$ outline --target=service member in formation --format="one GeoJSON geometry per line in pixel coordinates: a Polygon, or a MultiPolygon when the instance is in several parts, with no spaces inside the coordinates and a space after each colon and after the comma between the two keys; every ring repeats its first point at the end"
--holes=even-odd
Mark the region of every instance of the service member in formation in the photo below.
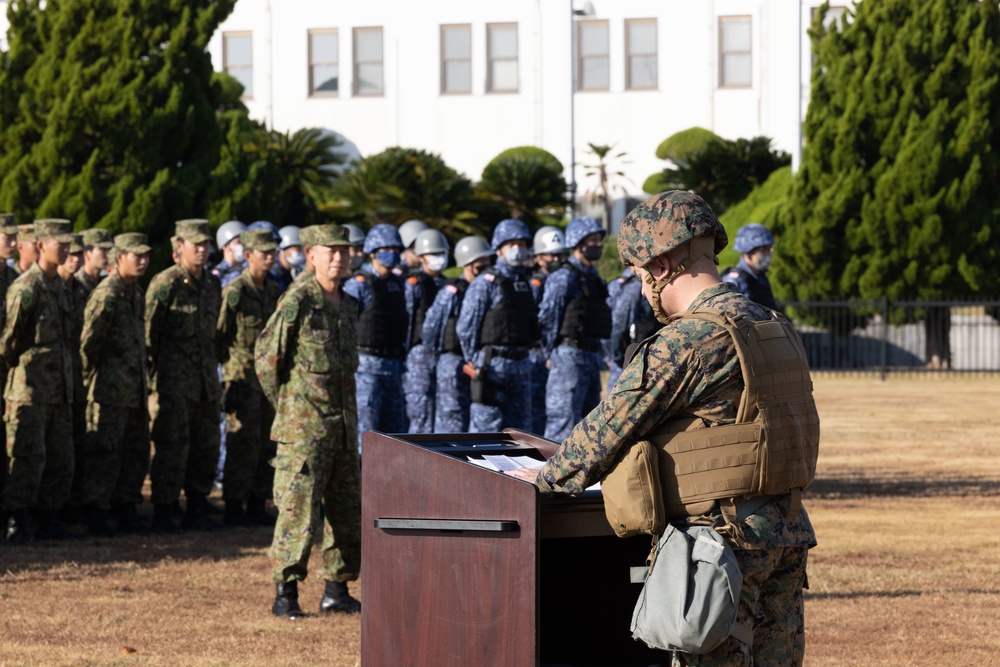
{"type": "Polygon", "coordinates": [[[84,247],[83,260],[83,265],[76,274],[76,278],[85,288],[87,297],[105,276],[114,246],[111,234],[108,230],[101,228],[90,228],[81,233],[84,247]]]}
{"type": "MultiPolygon", "coordinates": [[[[544,297],[545,284],[551,273],[557,270],[566,257],[566,249],[565,236],[562,230],[553,226],[544,226],[535,233],[533,241],[533,251],[536,262],[535,271],[531,277],[531,285],[536,305],[540,305],[544,297]]],[[[549,375],[549,356],[539,340],[539,344],[531,348],[528,356],[532,366],[531,376],[532,390],[532,432],[541,435],[545,433],[546,415],[546,387],[549,375]]]]}
{"type": "Polygon", "coordinates": [[[299,605],[297,583],[305,579],[314,532],[323,516],[322,564],[320,574],[326,582],[320,612],[359,613],[361,604],[348,593],[347,582],[356,580],[360,570],[360,464],[357,449],[357,413],[354,375],[358,362],[354,331],[358,317],[358,302],[343,290],[343,281],[349,274],[349,244],[346,230],[334,224],[307,227],[302,240],[314,270],[287,290],[256,344],[256,369],[261,388],[277,412],[271,435],[278,444],[275,462],[274,501],[279,512],[270,553],[273,564],[272,575],[277,590],[271,613],[291,620],[304,615],[299,605]]]}
{"type": "MultiPolygon", "coordinates": [[[[620,275],[607,283],[608,296],[607,302],[612,314],[612,339],[614,336],[614,315],[619,296],[627,285],[638,282],[630,267],[626,267],[620,275]]],[[[610,337],[605,343],[605,354],[609,363],[609,374],[605,393],[609,394],[621,373],[622,369],[622,361],[616,358],[613,341],[610,337]]]]}
{"type": "Polygon", "coordinates": [[[270,433],[274,416],[273,408],[262,394],[254,364],[254,346],[261,331],[273,312],[281,293],[279,285],[269,272],[275,260],[278,245],[267,230],[243,231],[241,238],[246,267],[241,275],[224,288],[216,336],[217,355],[223,367],[224,403],[226,414],[226,454],[223,479],[223,496],[225,503],[225,522],[230,525],[274,525],[274,520],[265,510],[265,501],[272,496],[273,470],[268,461],[275,455],[270,433]]]}
{"type": "Polygon", "coordinates": [[[36,236],[33,224],[23,224],[18,226],[17,243],[17,260],[13,267],[14,271],[19,275],[25,272],[37,261],[39,254],[36,236]]]}
{"type": "Polygon", "coordinates": [[[8,288],[5,325],[0,340],[0,354],[9,370],[5,393],[9,473],[0,508],[9,519],[7,540],[22,543],[28,540],[27,515],[29,508],[35,508],[37,522],[35,534],[36,539],[59,539],[68,536],[58,516],[67,498],[72,484],[74,470],[71,405],[73,398],[73,377],[71,315],[68,289],[58,274],[58,267],[66,260],[72,238],[70,221],[61,219],[35,220],[34,230],[38,240],[38,259],[8,288]]]}
{"type": "Polygon", "coordinates": [[[482,272],[471,283],[465,295],[456,329],[466,363],[466,373],[471,379],[470,431],[475,432],[496,432],[508,427],[530,430],[532,426],[531,363],[528,358],[529,349],[537,344],[540,337],[537,319],[537,309],[529,281],[529,270],[524,267],[531,235],[526,225],[520,220],[510,219],[499,222],[494,231],[491,245],[497,257],[495,266],[482,272]]]}
{"type": "Polygon", "coordinates": [[[437,390],[435,396],[434,422],[432,432],[441,433],[463,433],[468,431],[471,398],[469,379],[463,372],[464,360],[456,329],[464,295],[471,281],[483,271],[491,267],[494,252],[486,240],[478,236],[469,236],[462,239],[456,244],[454,255],[456,264],[462,268],[462,276],[447,280],[439,291],[424,320],[422,336],[425,345],[438,360],[436,367],[437,390]]]}
{"type": "Polygon", "coordinates": [[[99,537],[114,534],[108,522],[109,516],[114,515],[118,531],[128,533],[145,531],[146,527],[137,519],[137,507],[142,501],[142,487],[149,468],[150,450],[149,420],[147,406],[147,365],[144,329],[144,291],[138,282],[148,268],[150,248],[145,234],[125,233],[115,237],[112,261],[115,268],[92,292],[86,306],[80,348],[87,391],[87,435],[83,443],[82,496],[86,511],[88,532],[99,537]]]}
{"type": "Polygon", "coordinates": [[[602,253],[605,230],[593,217],[583,216],[572,219],[566,230],[566,246],[572,250],[572,255],[547,279],[544,297],[538,309],[543,346],[550,359],[550,370],[546,388],[546,438],[559,441],[568,436],[574,425],[598,403],[601,396],[600,373],[604,366],[604,342],[611,334],[611,312],[607,302],[607,289],[595,266],[602,253]]]}
{"type": "MultiPolygon", "coordinates": [[[[18,275],[11,265],[15,257],[18,230],[14,213],[0,213],[0,332],[2,332],[5,319],[6,301],[7,291],[18,275]]],[[[7,474],[8,464],[6,449],[5,424],[0,420],[0,498],[1,498],[7,474]]],[[[4,412],[3,389],[6,383],[7,369],[5,364],[0,358],[0,416],[4,412]]],[[[7,526],[0,521],[0,540],[7,526]]]]}
{"type": "Polygon", "coordinates": [[[769,230],[762,224],[752,223],[743,226],[738,230],[733,247],[741,256],[737,266],[724,273],[722,279],[736,286],[743,295],[766,308],[778,310],[778,305],[774,297],[767,274],[772,259],[774,240],[769,230]]]}
{"type": "Polygon", "coordinates": [[[146,294],[145,331],[151,390],[156,393],[157,410],[152,416],[151,435],[155,448],[150,474],[154,512],[153,529],[159,532],[176,532],[172,507],[183,488],[187,501],[182,527],[203,529],[213,527],[207,516],[208,506],[207,495],[211,492],[219,453],[219,400],[221,392],[214,343],[221,298],[220,280],[205,269],[211,239],[207,220],[195,219],[176,222],[178,263],[153,277],[146,294]]]}
{"type": "MultiPolygon", "coordinates": [[[[611,370],[606,393],[611,394],[626,362],[625,356],[630,346],[641,342],[658,331],[663,326],[656,318],[650,305],[642,291],[642,282],[628,269],[629,277],[623,281],[623,285],[618,289],[612,305],[612,322],[611,335],[607,347],[611,370]]],[[[617,283],[620,278],[612,282],[617,283]]],[[[609,288],[609,301],[611,300],[609,288]]]]}
{"type": "MultiPolygon", "coordinates": [[[[689,515],[674,520],[713,524],[734,550],[743,575],[737,622],[753,630],[752,645],[731,636],[706,655],[672,654],[673,665],[801,665],[804,651],[803,591],[808,549],[817,543],[806,511],[800,505],[800,491],[815,472],[819,427],[806,360],[798,337],[789,324],[747,299],[719,278],[716,255],[727,243],[726,233],[709,206],[690,192],[669,191],[641,203],[622,222],[618,241],[621,258],[644,282],[644,293],[664,328],[636,350],[611,394],[578,425],[540,471],[514,471],[514,476],[533,481],[543,493],[579,493],[603,477],[638,440],[647,440],[669,451],[702,451],[709,445],[702,428],[733,435],[733,429],[757,433],[767,451],[797,465],[787,467],[765,484],[786,485],[787,491],[766,496],[709,499],[699,506],[687,501],[686,490],[672,474],[661,478],[665,498],[678,499],[689,515]],[[779,369],[767,355],[746,360],[754,367],[743,370],[733,332],[745,332],[759,344],[762,339],[784,339],[779,369]],[[741,398],[750,406],[741,412],[741,398]],[[755,389],[744,383],[749,376],[755,389]],[[745,422],[735,423],[742,413],[745,422]]],[[[724,471],[734,462],[705,453],[703,469],[724,471]]],[[[739,494],[746,487],[730,486],[726,492],[739,494]]]]}

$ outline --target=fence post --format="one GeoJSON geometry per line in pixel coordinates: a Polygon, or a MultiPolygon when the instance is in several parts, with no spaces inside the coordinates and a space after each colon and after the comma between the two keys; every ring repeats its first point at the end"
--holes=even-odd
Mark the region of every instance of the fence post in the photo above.
{"type": "Polygon", "coordinates": [[[889,301],[888,296],[882,296],[882,313],[881,356],[881,379],[883,383],[886,381],[888,369],[888,333],[889,301]]]}

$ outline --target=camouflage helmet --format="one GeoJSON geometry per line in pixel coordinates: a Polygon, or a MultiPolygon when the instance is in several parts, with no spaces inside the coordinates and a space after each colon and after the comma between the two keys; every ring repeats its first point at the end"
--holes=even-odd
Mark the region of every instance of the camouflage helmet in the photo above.
{"type": "Polygon", "coordinates": [[[600,223],[590,216],[579,216],[570,221],[566,229],[565,238],[567,248],[572,249],[576,248],[584,238],[594,233],[600,233],[602,240],[606,234],[606,232],[600,223]]]}
{"type": "Polygon", "coordinates": [[[750,253],[757,247],[773,245],[774,241],[772,234],[764,225],[756,223],[751,223],[740,228],[736,235],[734,243],[734,248],[738,253],[743,254],[750,253]]]}
{"type": "Polygon", "coordinates": [[[280,243],[281,238],[278,232],[278,228],[271,222],[263,220],[259,220],[252,223],[245,228],[248,230],[265,229],[271,232],[275,243],[280,243]]]}
{"type": "Polygon", "coordinates": [[[530,243],[532,240],[529,229],[523,221],[515,219],[507,219],[502,221],[496,226],[492,238],[492,249],[499,250],[502,245],[507,242],[520,239],[524,239],[530,243]]]}
{"type": "Polygon", "coordinates": [[[618,249],[622,264],[641,267],[667,252],[699,237],[714,237],[714,251],[716,255],[729,244],[727,234],[708,204],[700,197],[688,191],[675,190],[662,193],[646,200],[634,208],[621,223],[618,239],[618,249]]]}
{"type": "Polygon", "coordinates": [[[371,228],[366,236],[363,249],[364,254],[371,253],[381,248],[395,247],[402,248],[404,247],[403,241],[397,228],[391,225],[382,223],[371,228]]]}

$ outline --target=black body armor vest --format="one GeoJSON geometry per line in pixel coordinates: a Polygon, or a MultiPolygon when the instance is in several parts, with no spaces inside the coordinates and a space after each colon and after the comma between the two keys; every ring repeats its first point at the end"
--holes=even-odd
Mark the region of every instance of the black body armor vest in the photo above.
{"type": "Polygon", "coordinates": [[[608,292],[603,280],[597,275],[582,271],[570,262],[564,262],[561,268],[567,268],[574,275],[581,294],[570,301],[567,305],[559,331],[559,337],[577,340],[598,340],[610,338],[611,330],[611,310],[607,303],[608,292]]]}
{"type": "Polygon", "coordinates": [[[404,291],[401,281],[394,276],[383,278],[373,273],[359,272],[360,276],[371,285],[373,292],[373,299],[360,314],[357,327],[357,343],[362,352],[391,357],[401,356],[405,348],[407,328],[407,316],[404,291]]]}
{"type": "Polygon", "coordinates": [[[413,318],[413,329],[410,336],[410,348],[422,343],[422,331],[423,325],[427,312],[433,304],[438,290],[438,286],[434,278],[421,270],[413,273],[408,280],[412,280],[416,279],[421,288],[421,298],[415,305],[415,310],[413,318]]]}
{"type": "Polygon", "coordinates": [[[747,286],[748,292],[745,296],[752,301],[766,308],[774,310],[778,310],[778,306],[773,294],[770,284],[766,276],[758,277],[744,269],[743,267],[738,266],[733,269],[742,275],[747,286]]]}
{"type": "MultiPolygon", "coordinates": [[[[462,351],[456,328],[459,317],[456,315],[449,317],[445,325],[445,329],[442,347],[442,352],[462,355],[462,351]]],[[[456,296],[459,306],[459,314],[462,301],[469,284],[464,278],[457,278],[446,282],[446,285],[454,286],[457,290],[456,296]]]]}
{"type": "Polygon", "coordinates": [[[498,345],[531,347],[539,341],[540,335],[537,319],[537,309],[530,285],[527,280],[511,280],[493,269],[483,272],[495,275],[494,283],[502,290],[502,298],[499,306],[488,311],[483,319],[480,335],[481,345],[498,345]]]}

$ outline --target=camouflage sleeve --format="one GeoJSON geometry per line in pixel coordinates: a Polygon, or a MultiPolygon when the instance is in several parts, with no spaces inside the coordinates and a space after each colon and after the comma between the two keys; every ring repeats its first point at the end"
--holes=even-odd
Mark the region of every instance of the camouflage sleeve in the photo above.
{"type": "Polygon", "coordinates": [[[220,310],[217,321],[215,342],[216,348],[216,356],[220,364],[226,364],[229,358],[229,350],[236,337],[237,329],[237,313],[240,297],[238,286],[232,284],[223,289],[220,310]]]}
{"type": "Polygon", "coordinates": [[[114,317],[116,298],[112,291],[94,292],[88,300],[85,311],[83,327],[80,342],[80,350],[84,374],[95,368],[100,359],[103,345],[109,333],[114,317]]]}
{"type": "Polygon", "coordinates": [[[0,339],[0,354],[10,369],[16,366],[20,355],[30,346],[34,328],[30,323],[35,307],[34,291],[31,286],[16,282],[8,291],[6,309],[6,321],[0,339]]]}
{"type": "Polygon", "coordinates": [[[150,372],[154,371],[159,351],[159,338],[162,331],[162,326],[167,314],[171,291],[171,283],[165,280],[158,280],[154,278],[146,293],[145,322],[145,336],[150,372]]]}
{"type": "Polygon", "coordinates": [[[558,334],[566,308],[572,277],[569,269],[562,268],[554,272],[549,278],[546,283],[543,297],[539,307],[538,316],[539,325],[542,335],[542,344],[547,355],[551,355],[552,351],[556,345],[558,334]]]}
{"type": "Polygon", "coordinates": [[[299,303],[298,298],[284,298],[266,324],[255,344],[255,368],[262,390],[272,406],[276,406],[283,377],[287,377],[286,364],[290,357],[298,327],[299,303]]]}

